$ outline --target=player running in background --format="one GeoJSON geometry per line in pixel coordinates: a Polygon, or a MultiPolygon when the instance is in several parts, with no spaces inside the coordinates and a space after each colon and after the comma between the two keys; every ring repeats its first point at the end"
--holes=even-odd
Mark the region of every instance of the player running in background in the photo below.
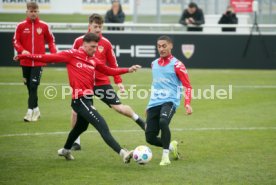
{"type": "Polygon", "coordinates": [[[162,166],[170,164],[169,154],[170,150],[173,154],[174,159],[178,159],[179,155],[177,151],[177,141],[171,141],[171,134],[169,126],[171,120],[174,114],[177,107],[179,106],[181,98],[181,83],[185,88],[185,101],[184,103],[186,111],[188,115],[192,114],[192,107],[190,106],[191,98],[191,90],[192,90],[186,68],[185,68],[184,64],[174,57],[171,53],[173,47],[173,43],[171,38],[167,36],[160,36],[157,41],[157,46],[160,57],[154,61],[153,61],[151,66],[153,79],[151,89],[151,97],[147,107],[147,120],[146,118],[147,125],[145,133],[146,135],[146,140],[149,144],[154,145],[159,147],[163,147],[163,155],[160,164],[162,166]],[[158,135],[161,129],[161,139],[158,135]]]}
{"type": "Polygon", "coordinates": [[[99,37],[92,33],[87,33],[83,38],[83,46],[77,50],[73,49],[60,52],[56,54],[40,55],[42,54],[32,55],[19,55],[14,59],[29,59],[47,63],[48,62],[65,62],[67,69],[71,88],[73,89],[72,94],[72,101],[71,105],[73,110],[77,113],[77,118],[75,127],[71,131],[63,148],[58,151],[58,155],[63,156],[68,160],[73,160],[74,158],[71,153],[71,148],[74,142],[79,136],[83,132],[88,128],[89,122],[93,125],[101,135],[105,142],[116,152],[122,156],[124,162],[129,163],[132,156],[132,151],[128,151],[122,148],[112,136],[104,119],[96,110],[93,106],[93,102],[91,101],[93,93],[94,79],[95,70],[98,70],[106,75],[117,75],[136,71],[140,66],[135,65],[129,68],[111,68],[100,62],[97,58],[93,56],[97,49],[98,45],[99,37]]]}
{"type": "MultiPolygon", "coordinates": [[[[99,97],[102,101],[115,110],[119,113],[133,119],[144,131],[145,129],[145,122],[134,112],[130,106],[122,104],[116,93],[110,83],[109,77],[101,72],[96,71],[95,78],[95,82],[94,91],[95,95],[99,97]]],[[[89,32],[93,33],[99,36],[100,38],[95,56],[97,58],[104,64],[110,66],[108,67],[117,68],[118,66],[114,52],[111,44],[108,39],[102,36],[103,23],[103,19],[101,15],[97,14],[92,14],[89,18],[89,32]]],[[[121,92],[125,92],[121,77],[118,75],[114,77],[114,81],[117,85],[121,92]]],[[[83,40],[83,36],[80,36],[74,41],[73,48],[78,49],[82,44],[83,40]]],[[[74,150],[81,150],[80,143],[80,137],[75,142],[72,148],[74,150]]],[[[72,123],[72,127],[74,127],[76,122],[76,118],[77,116],[76,112],[72,111],[72,117],[71,121],[72,123]]]]}
{"type": "MultiPolygon", "coordinates": [[[[26,10],[27,17],[25,21],[21,22],[17,25],[13,39],[13,43],[14,47],[19,54],[45,54],[45,43],[48,42],[49,49],[51,53],[56,53],[56,47],[54,41],[54,37],[51,31],[49,26],[38,18],[39,10],[38,4],[35,2],[28,2],[27,5],[27,12],[26,10]]],[[[40,116],[40,113],[38,105],[38,98],[37,93],[42,73],[42,66],[45,66],[45,63],[37,62],[35,60],[27,59],[20,60],[20,64],[22,67],[23,77],[24,83],[27,87],[28,91],[28,109],[24,118],[24,122],[37,121],[40,116]]]]}

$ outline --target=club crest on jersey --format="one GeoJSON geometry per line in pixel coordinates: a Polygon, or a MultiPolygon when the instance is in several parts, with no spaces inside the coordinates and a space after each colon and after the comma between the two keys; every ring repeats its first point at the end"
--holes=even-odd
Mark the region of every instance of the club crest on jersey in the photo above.
{"type": "Polygon", "coordinates": [[[195,49],[195,45],[191,44],[182,44],[182,52],[184,56],[188,59],[190,59],[191,58],[193,54],[195,49]]]}
{"type": "Polygon", "coordinates": [[[104,48],[103,46],[98,46],[98,50],[100,53],[103,52],[104,48]]]}
{"type": "Polygon", "coordinates": [[[42,27],[41,29],[40,27],[36,29],[37,33],[40,35],[42,32],[42,27]]]}

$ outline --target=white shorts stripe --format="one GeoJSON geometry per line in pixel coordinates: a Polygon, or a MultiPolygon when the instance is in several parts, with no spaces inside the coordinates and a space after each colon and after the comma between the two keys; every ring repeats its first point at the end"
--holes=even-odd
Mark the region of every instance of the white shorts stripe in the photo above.
{"type": "Polygon", "coordinates": [[[80,101],[87,110],[89,111],[89,109],[86,105],[82,100],[83,99],[79,99],[80,101]]]}

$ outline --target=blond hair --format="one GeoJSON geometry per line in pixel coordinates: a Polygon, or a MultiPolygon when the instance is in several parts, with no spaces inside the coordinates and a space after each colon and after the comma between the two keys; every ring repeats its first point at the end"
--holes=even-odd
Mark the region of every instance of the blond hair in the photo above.
{"type": "Polygon", "coordinates": [[[27,2],[26,7],[27,5],[27,9],[39,9],[38,4],[35,2],[27,2]]]}

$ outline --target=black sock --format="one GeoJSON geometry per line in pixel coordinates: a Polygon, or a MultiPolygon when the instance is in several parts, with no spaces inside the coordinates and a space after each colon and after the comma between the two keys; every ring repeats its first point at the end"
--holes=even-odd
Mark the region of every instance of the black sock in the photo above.
{"type": "Polygon", "coordinates": [[[135,121],[144,131],[145,129],[145,124],[146,124],[144,120],[143,121],[140,117],[135,121]]]}

